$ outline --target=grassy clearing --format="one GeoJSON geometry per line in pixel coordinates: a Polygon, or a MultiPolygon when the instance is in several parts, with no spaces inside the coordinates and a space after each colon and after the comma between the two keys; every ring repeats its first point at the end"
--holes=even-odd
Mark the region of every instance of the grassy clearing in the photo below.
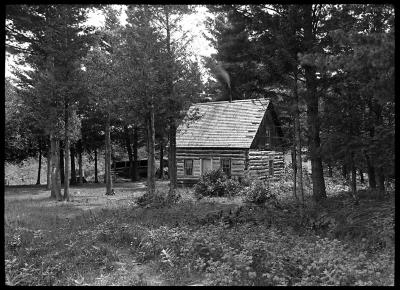
{"type": "Polygon", "coordinates": [[[85,233],[109,216],[102,214],[108,211],[131,206],[134,197],[144,192],[144,184],[123,184],[116,186],[118,197],[106,197],[102,187],[93,185],[82,187],[71,187],[72,201],[68,203],[49,200],[49,192],[40,186],[31,187],[23,186],[6,188],[5,195],[5,230],[7,279],[10,284],[57,285],[96,284],[96,278],[100,277],[116,267],[113,263],[120,261],[118,250],[111,245],[100,243],[85,233]]]}
{"type": "MultiPolygon", "coordinates": [[[[7,187],[5,194],[5,240],[6,280],[8,284],[25,285],[189,285],[193,284],[210,285],[394,285],[394,197],[379,201],[367,192],[362,193],[359,207],[355,207],[347,195],[339,195],[330,198],[330,202],[320,208],[309,207],[303,217],[299,210],[292,202],[281,202],[280,207],[243,205],[241,197],[229,198],[205,198],[199,201],[194,199],[190,190],[180,189],[182,199],[176,204],[160,208],[137,208],[134,199],[144,192],[144,183],[121,183],[116,186],[117,196],[105,196],[103,187],[91,185],[72,187],[73,201],[69,203],[57,202],[48,199],[49,193],[42,187],[7,187]]],[[[162,182],[157,184],[159,191],[165,190],[167,184],[162,182]]]]}

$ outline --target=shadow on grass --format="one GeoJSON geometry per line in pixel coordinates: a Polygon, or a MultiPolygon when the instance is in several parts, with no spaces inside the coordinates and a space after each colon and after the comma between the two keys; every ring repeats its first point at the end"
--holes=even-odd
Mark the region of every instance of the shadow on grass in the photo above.
{"type": "Polygon", "coordinates": [[[42,192],[47,191],[45,186],[37,185],[39,186],[33,185],[28,186],[24,185],[19,185],[21,186],[6,186],[4,189],[5,196],[20,195],[36,195],[41,193],[42,192]]]}

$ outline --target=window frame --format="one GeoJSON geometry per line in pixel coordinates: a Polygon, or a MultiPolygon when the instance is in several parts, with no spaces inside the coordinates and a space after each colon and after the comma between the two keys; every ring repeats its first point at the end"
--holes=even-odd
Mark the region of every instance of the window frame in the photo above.
{"type": "Polygon", "coordinates": [[[273,176],[272,177],[274,176],[274,161],[275,160],[271,159],[269,161],[269,176],[273,176]]]}
{"type": "Polygon", "coordinates": [[[272,143],[271,136],[271,131],[272,131],[270,127],[267,126],[265,129],[265,144],[264,144],[266,148],[271,148],[272,144],[270,143],[272,143]]]}
{"type": "Polygon", "coordinates": [[[192,159],[184,159],[184,176],[193,176],[193,174],[194,160],[192,159]],[[187,167],[187,162],[188,162],[191,161],[191,174],[187,174],[187,169],[189,169],[189,167],[187,167]]]}
{"type": "Polygon", "coordinates": [[[231,158],[220,158],[220,167],[223,172],[229,177],[231,177],[232,169],[232,165],[231,158]],[[223,162],[225,161],[228,160],[229,162],[229,174],[227,174],[224,170],[223,162]]]}

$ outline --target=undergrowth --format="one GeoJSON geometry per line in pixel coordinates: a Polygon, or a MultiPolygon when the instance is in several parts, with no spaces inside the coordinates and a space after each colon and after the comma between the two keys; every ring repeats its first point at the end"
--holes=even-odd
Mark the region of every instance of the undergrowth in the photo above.
{"type": "Polygon", "coordinates": [[[25,203],[18,201],[6,203],[5,223],[5,265],[6,283],[10,285],[103,285],[108,283],[104,277],[114,277],[113,282],[118,285],[147,285],[145,278],[133,274],[121,260],[120,252],[125,251],[139,263],[149,265],[155,271],[161,274],[167,285],[185,285],[193,283],[206,285],[394,285],[394,199],[377,200],[366,194],[360,196],[360,204],[356,207],[346,194],[336,196],[317,206],[308,204],[303,210],[296,203],[226,204],[204,200],[195,202],[191,200],[165,203],[167,195],[162,196],[159,206],[141,207],[129,206],[99,210],[69,218],[59,217],[56,211],[44,207],[42,203],[34,201],[25,203]]]}
{"type": "MultiPolygon", "coordinates": [[[[143,263],[151,261],[158,271],[162,272],[172,285],[183,285],[199,274],[204,285],[389,285],[393,283],[393,243],[382,245],[377,248],[367,242],[376,243],[379,236],[370,237],[368,231],[359,236],[349,236],[343,233],[339,234],[337,238],[319,235],[312,229],[307,230],[307,234],[289,226],[290,221],[282,222],[268,221],[267,216],[258,208],[244,208],[239,216],[245,216],[244,220],[239,218],[232,224],[224,222],[225,214],[215,216],[216,222],[202,225],[182,224],[178,225],[168,224],[151,227],[138,224],[120,224],[109,222],[97,226],[104,229],[99,239],[129,247],[130,251],[143,263]],[[248,216],[253,210],[253,217],[248,216]]],[[[347,234],[352,233],[353,229],[347,229],[347,234]]],[[[359,228],[361,233],[366,228],[359,228]]]]}

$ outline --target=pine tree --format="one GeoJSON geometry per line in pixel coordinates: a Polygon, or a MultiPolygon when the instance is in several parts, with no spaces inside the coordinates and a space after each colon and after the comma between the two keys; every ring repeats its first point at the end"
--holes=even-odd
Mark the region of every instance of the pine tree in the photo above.
{"type": "Polygon", "coordinates": [[[26,78],[19,74],[20,84],[24,84],[26,93],[28,86],[31,91],[24,104],[31,109],[37,119],[38,127],[42,128],[50,135],[52,156],[52,175],[52,195],[61,201],[60,174],[58,155],[60,138],[64,138],[66,146],[65,150],[66,166],[64,198],[68,200],[69,172],[69,139],[71,134],[70,129],[70,115],[73,110],[73,104],[79,95],[79,80],[80,60],[86,53],[88,46],[89,31],[82,27],[82,23],[86,20],[87,9],[79,6],[61,5],[37,5],[29,6],[10,6],[7,14],[10,18],[8,23],[9,37],[9,42],[28,43],[28,49],[18,49],[11,44],[15,51],[24,53],[23,62],[34,69],[26,78]],[[59,134],[60,130],[64,134],[59,134]]]}
{"type": "Polygon", "coordinates": [[[183,16],[193,12],[193,8],[187,5],[165,5],[152,7],[155,23],[161,35],[161,39],[162,47],[165,52],[165,65],[160,67],[163,77],[165,96],[159,109],[161,120],[166,119],[168,124],[168,139],[169,143],[168,150],[168,170],[170,182],[170,194],[174,194],[177,183],[176,154],[176,132],[179,122],[185,117],[182,113],[197,96],[201,88],[198,64],[190,60],[185,46],[190,43],[190,39],[182,30],[181,23],[183,16]]]}
{"type": "Polygon", "coordinates": [[[127,20],[128,24],[124,31],[124,39],[125,43],[124,52],[125,59],[123,68],[124,74],[124,89],[136,109],[135,112],[143,118],[146,128],[148,159],[147,186],[149,195],[154,197],[155,189],[155,128],[154,124],[155,120],[156,105],[161,97],[158,92],[162,90],[162,85],[160,72],[159,68],[164,64],[160,41],[161,37],[152,24],[153,15],[151,10],[148,6],[142,5],[137,6],[129,5],[127,11],[127,20]]]}
{"type": "MultiPolygon", "coordinates": [[[[332,140],[346,132],[356,124],[358,124],[357,129],[353,128],[351,134],[359,140],[354,160],[356,167],[362,169],[366,168],[369,178],[369,184],[371,188],[376,188],[375,174],[377,174],[381,192],[383,192],[385,175],[389,177],[393,168],[394,144],[394,129],[392,120],[394,115],[394,44],[392,7],[388,5],[343,5],[337,9],[336,13],[343,19],[345,15],[353,15],[345,18],[348,19],[346,29],[338,29],[331,32],[335,52],[335,56],[328,56],[320,65],[320,70],[335,73],[330,89],[338,97],[329,99],[332,107],[341,108],[340,114],[332,115],[327,113],[325,118],[328,122],[325,127],[332,140]],[[342,121],[347,115],[352,117],[351,123],[342,125],[342,121]],[[349,97],[346,106],[342,107],[344,97],[349,97]],[[374,135],[379,131],[379,137],[374,135]]],[[[340,160],[346,165],[355,168],[350,164],[346,164],[353,158],[344,158],[345,155],[326,150],[328,155],[340,160]]],[[[339,148],[346,148],[345,144],[336,144],[335,151],[339,148]]]]}
{"type": "Polygon", "coordinates": [[[110,195],[112,191],[111,160],[111,138],[110,133],[111,119],[117,112],[118,106],[121,96],[121,91],[116,89],[121,87],[121,82],[120,57],[119,57],[121,41],[120,42],[121,28],[118,18],[119,12],[111,7],[107,6],[103,8],[103,12],[106,18],[105,26],[97,35],[97,40],[91,51],[89,52],[85,61],[86,72],[85,77],[89,94],[89,106],[95,106],[99,115],[104,122],[105,134],[105,169],[106,195],[110,195]]]}

